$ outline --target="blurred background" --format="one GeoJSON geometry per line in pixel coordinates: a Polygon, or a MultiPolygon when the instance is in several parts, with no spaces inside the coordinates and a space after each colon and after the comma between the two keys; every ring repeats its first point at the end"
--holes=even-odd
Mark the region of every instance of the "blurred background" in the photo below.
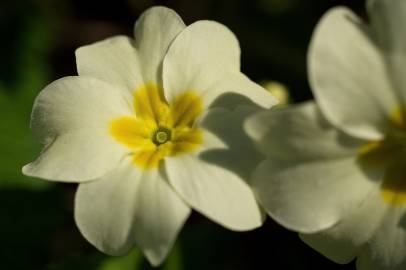
{"type": "MultiPolygon", "coordinates": [[[[314,0],[172,0],[163,1],[141,0],[91,1],[73,0],[0,0],[0,214],[0,269],[24,269],[67,270],[75,269],[98,270],[141,270],[152,269],[136,247],[125,257],[112,257],[102,254],[84,240],[75,226],[73,218],[73,202],[76,186],[72,185],[46,182],[21,175],[21,166],[36,158],[41,147],[31,134],[29,127],[30,114],[34,98],[43,87],[57,78],[76,74],[74,52],[77,47],[117,34],[131,35],[134,22],[143,11],[153,5],[164,5],[175,9],[188,24],[200,19],[216,20],[228,26],[238,37],[242,50],[242,71],[254,80],[261,83],[271,80],[279,81],[289,89],[293,103],[312,99],[306,76],[306,52],[313,28],[324,12],[334,5],[347,5],[360,15],[364,17],[364,1],[314,0]]],[[[167,261],[160,269],[170,270],[231,269],[296,269],[300,270],[321,269],[338,270],[355,269],[354,263],[342,266],[334,264],[301,242],[296,233],[287,231],[269,219],[262,228],[249,232],[239,233],[228,231],[199,215],[194,213],[184,227],[167,261]]]]}

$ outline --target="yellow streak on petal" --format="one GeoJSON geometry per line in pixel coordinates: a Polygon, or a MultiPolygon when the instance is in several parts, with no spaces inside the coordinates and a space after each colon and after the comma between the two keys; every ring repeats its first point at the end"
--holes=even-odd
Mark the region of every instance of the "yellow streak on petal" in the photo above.
{"type": "Polygon", "coordinates": [[[171,107],[171,113],[173,124],[173,126],[191,126],[199,115],[203,112],[203,104],[199,96],[191,91],[189,91],[182,94],[175,99],[171,107]]]}
{"type": "Polygon", "coordinates": [[[154,122],[157,126],[161,125],[165,125],[168,121],[168,117],[170,116],[170,110],[168,105],[165,99],[163,94],[163,90],[154,83],[148,83],[135,90],[134,97],[134,106],[135,112],[137,117],[145,121],[154,122]]]}
{"type": "Polygon", "coordinates": [[[399,107],[394,110],[389,119],[392,124],[393,122],[393,129],[387,134],[385,139],[381,141],[373,142],[368,143],[361,147],[359,153],[359,159],[360,165],[366,168],[376,168],[384,170],[384,175],[381,187],[381,196],[384,202],[389,204],[392,206],[404,206],[406,203],[406,165],[405,156],[406,134],[406,127],[405,116],[403,107],[399,107]]]}
{"type": "Polygon", "coordinates": [[[154,169],[158,168],[161,162],[166,156],[170,155],[171,150],[172,146],[171,142],[170,142],[157,146],[154,145],[154,147],[143,149],[133,154],[133,162],[141,168],[146,170],[150,169],[154,169]]]}
{"type": "Polygon", "coordinates": [[[400,160],[404,158],[398,145],[394,142],[390,140],[386,141],[372,142],[365,145],[360,150],[361,154],[359,158],[360,163],[365,169],[377,168],[385,171],[383,181],[381,185],[381,196],[384,202],[394,206],[406,204],[406,163],[402,164],[402,166],[398,165],[400,160]]]}
{"type": "Polygon", "coordinates": [[[180,128],[175,128],[173,134],[173,147],[171,153],[172,156],[179,155],[185,153],[191,152],[197,148],[202,144],[203,140],[203,133],[201,130],[194,128],[182,127],[180,128]]]}
{"type": "Polygon", "coordinates": [[[110,134],[119,142],[128,147],[132,150],[132,156],[134,164],[143,169],[149,170],[158,168],[165,157],[183,154],[193,151],[201,145],[203,141],[203,132],[193,126],[197,118],[203,111],[203,104],[199,96],[191,91],[185,92],[176,98],[170,107],[164,97],[162,89],[153,83],[149,83],[135,90],[134,95],[134,102],[135,116],[124,116],[113,120],[110,124],[110,134]],[[171,132],[170,140],[158,144],[153,137],[156,132],[163,128],[171,132]]]}
{"type": "Polygon", "coordinates": [[[119,142],[128,147],[133,149],[144,147],[151,144],[150,135],[153,131],[155,127],[152,123],[145,121],[141,121],[133,116],[125,116],[113,120],[110,124],[110,134],[119,142]]]}
{"type": "Polygon", "coordinates": [[[381,194],[383,201],[393,206],[404,206],[406,203],[406,162],[402,163],[398,162],[387,168],[381,188],[381,194]]]}
{"type": "Polygon", "coordinates": [[[405,108],[400,106],[394,110],[393,111],[390,117],[391,122],[395,124],[395,126],[401,129],[406,129],[405,112],[405,108]]]}

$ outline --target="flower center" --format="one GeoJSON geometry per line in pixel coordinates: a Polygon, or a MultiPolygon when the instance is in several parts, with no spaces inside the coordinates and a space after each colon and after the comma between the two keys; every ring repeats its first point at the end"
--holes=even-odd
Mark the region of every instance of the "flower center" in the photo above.
{"type": "Polygon", "coordinates": [[[195,127],[195,120],[199,117],[203,110],[203,104],[199,96],[194,91],[186,91],[178,96],[169,104],[166,100],[161,89],[155,84],[149,83],[142,86],[134,91],[134,107],[135,115],[122,116],[113,120],[110,124],[109,128],[110,134],[116,141],[129,148],[132,155],[134,164],[143,169],[151,169],[158,168],[162,160],[167,156],[175,156],[187,153],[193,151],[200,146],[203,140],[203,131],[195,127]]]}
{"type": "Polygon", "coordinates": [[[171,140],[171,130],[167,128],[163,127],[159,127],[155,132],[152,139],[153,141],[156,145],[160,145],[166,143],[166,142],[171,140]]]}
{"type": "Polygon", "coordinates": [[[406,127],[403,114],[400,109],[396,109],[392,115],[390,120],[394,127],[386,136],[382,141],[371,142],[364,145],[360,150],[359,160],[362,167],[366,169],[380,169],[384,172],[381,187],[381,196],[383,201],[393,206],[404,206],[406,202],[406,127]]]}

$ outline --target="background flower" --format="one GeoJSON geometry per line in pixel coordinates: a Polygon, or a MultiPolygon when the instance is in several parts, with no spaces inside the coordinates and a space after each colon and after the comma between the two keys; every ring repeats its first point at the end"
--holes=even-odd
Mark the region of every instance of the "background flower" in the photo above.
{"type": "Polygon", "coordinates": [[[406,245],[405,230],[403,222],[405,211],[405,147],[404,97],[405,89],[402,84],[404,77],[400,77],[403,40],[398,27],[406,14],[406,6],[404,1],[376,1],[368,1],[368,8],[371,24],[366,24],[350,10],[345,8],[335,8],[328,12],[321,20],[315,31],[309,51],[309,78],[317,103],[307,103],[281,111],[261,113],[247,121],[247,129],[267,158],[257,169],[253,177],[253,185],[269,214],[286,227],[301,232],[304,241],[329,258],[338,263],[347,263],[356,258],[357,269],[404,269],[406,265],[405,249],[406,245]]]}

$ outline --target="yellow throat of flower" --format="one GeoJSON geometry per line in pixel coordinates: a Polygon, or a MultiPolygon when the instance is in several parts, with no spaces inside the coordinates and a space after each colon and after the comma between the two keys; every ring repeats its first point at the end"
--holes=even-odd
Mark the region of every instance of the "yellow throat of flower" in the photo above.
{"type": "Polygon", "coordinates": [[[406,205],[406,126],[404,110],[400,107],[394,110],[390,118],[390,121],[393,125],[393,130],[390,131],[382,141],[377,141],[368,143],[361,147],[359,159],[362,166],[368,169],[372,167],[376,168],[380,168],[384,170],[384,176],[381,185],[381,196],[384,202],[394,206],[402,206],[406,205]]]}
{"type": "Polygon", "coordinates": [[[163,92],[156,84],[148,83],[139,88],[134,91],[134,108],[135,114],[130,116],[124,116],[113,120],[110,124],[110,133],[114,139],[126,146],[131,150],[134,164],[143,169],[149,169],[158,168],[162,160],[167,156],[174,156],[190,152],[196,149],[203,142],[203,134],[201,130],[197,129],[194,125],[197,118],[203,111],[203,104],[199,96],[192,91],[185,92],[176,98],[172,104],[168,104],[163,94],[163,92]]]}

